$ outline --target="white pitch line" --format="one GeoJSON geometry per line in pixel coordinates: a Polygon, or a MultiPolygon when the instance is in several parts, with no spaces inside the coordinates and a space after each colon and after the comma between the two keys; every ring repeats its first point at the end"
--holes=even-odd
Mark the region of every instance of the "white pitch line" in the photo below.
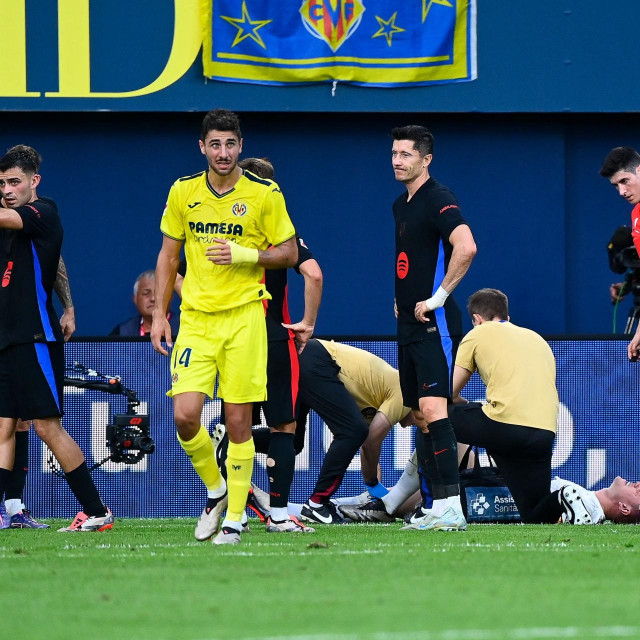
{"type": "MultiPolygon", "coordinates": [[[[381,632],[370,634],[345,634],[339,633],[283,635],[273,636],[251,636],[239,640],[534,640],[574,638],[628,638],[640,636],[640,627],[622,626],[579,627],[568,626],[566,627],[539,627],[504,629],[470,629],[448,630],[437,632],[422,631],[418,632],[381,632]]],[[[221,640],[218,638],[210,637],[197,640],[221,640]]]]}

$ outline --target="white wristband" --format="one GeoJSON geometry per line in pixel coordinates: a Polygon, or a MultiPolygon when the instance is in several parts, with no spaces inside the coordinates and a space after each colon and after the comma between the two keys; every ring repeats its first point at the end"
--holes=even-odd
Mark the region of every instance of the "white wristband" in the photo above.
{"type": "Polygon", "coordinates": [[[432,297],[426,300],[425,303],[428,310],[432,311],[443,306],[445,302],[449,295],[447,291],[440,286],[432,297]]]}

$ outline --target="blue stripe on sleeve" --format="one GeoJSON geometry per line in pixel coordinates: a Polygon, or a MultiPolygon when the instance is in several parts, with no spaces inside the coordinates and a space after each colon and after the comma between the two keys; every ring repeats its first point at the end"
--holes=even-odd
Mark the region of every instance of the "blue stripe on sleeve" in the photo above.
{"type": "Polygon", "coordinates": [[[40,263],[34,244],[31,241],[35,278],[35,284],[39,310],[41,320],[46,340],[51,342],[55,342],[56,338],[51,325],[48,315],[46,305],[47,298],[42,281],[42,277],[40,263]]]}

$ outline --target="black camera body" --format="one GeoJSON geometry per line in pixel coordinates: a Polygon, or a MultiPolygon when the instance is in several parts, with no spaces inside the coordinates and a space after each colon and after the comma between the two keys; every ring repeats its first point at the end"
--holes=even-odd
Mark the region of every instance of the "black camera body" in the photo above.
{"type": "Polygon", "coordinates": [[[615,273],[622,274],[626,272],[624,292],[631,292],[635,301],[640,301],[640,258],[634,245],[631,230],[628,226],[622,226],[615,230],[607,246],[610,269],[615,273]]]}
{"type": "Polygon", "coordinates": [[[114,414],[113,423],[106,426],[106,438],[111,460],[116,463],[135,464],[141,460],[144,456],[153,453],[156,445],[150,435],[150,424],[149,415],[132,413],[125,414],[114,414]]]}
{"type": "Polygon", "coordinates": [[[136,413],[136,409],[141,403],[135,391],[129,389],[122,384],[119,376],[106,376],[77,362],[73,362],[73,371],[79,371],[84,377],[64,377],[64,386],[95,390],[115,395],[124,395],[127,399],[127,413],[114,415],[112,423],[106,426],[106,442],[109,452],[109,456],[93,465],[90,470],[94,470],[109,460],[118,463],[123,463],[132,465],[142,460],[144,456],[153,453],[155,449],[155,444],[150,434],[150,418],[148,414],[136,413]]]}

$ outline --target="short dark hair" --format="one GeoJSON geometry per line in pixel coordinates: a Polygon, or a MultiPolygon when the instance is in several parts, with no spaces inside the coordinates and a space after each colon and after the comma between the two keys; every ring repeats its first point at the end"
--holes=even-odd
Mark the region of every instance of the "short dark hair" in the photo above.
{"type": "Polygon", "coordinates": [[[640,155],[635,149],[628,147],[616,147],[609,152],[599,172],[602,177],[606,178],[610,178],[619,171],[631,172],[635,172],[640,163],[640,155]]]}
{"type": "Polygon", "coordinates": [[[484,288],[474,293],[469,297],[467,307],[470,317],[474,314],[478,314],[485,320],[491,320],[496,317],[502,320],[508,320],[508,299],[506,295],[499,290],[490,288],[484,288]]]}
{"type": "Polygon", "coordinates": [[[223,109],[216,109],[208,112],[204,117],[201,128],[201,140],[204,141],[208,133],[213,130],[232,132],[237,135],[238,139],[242,138],[240,127],[240,121],[238,116],[234,112],[223,109]]]}
{"type": "Polygon", "coordinates": [[[238,164],[243,170],[249,171],[260,178],[272,180],[274,177],[274,169],[273,165],[268,158],[258,158],[252,157],[241,160],[238,164]]]}
{"type": "Polygon", "coordinates": [[[15,145],[9,149],[0,160],[0,171],[6,171],[12,168],[19,168],[26,173],[37,174],[42,160],[40,154],[32,147],[25,145],[15,145]]]}
{"type": "Polygon", "coordinates": [[[391,133],[393,140],[409,140],[413,141],[415,149],[419,152],[422,157],[433,153],[434,138],[431,132],[425,127],[418,125],[408,125],[394,128],[391,133]]]}

